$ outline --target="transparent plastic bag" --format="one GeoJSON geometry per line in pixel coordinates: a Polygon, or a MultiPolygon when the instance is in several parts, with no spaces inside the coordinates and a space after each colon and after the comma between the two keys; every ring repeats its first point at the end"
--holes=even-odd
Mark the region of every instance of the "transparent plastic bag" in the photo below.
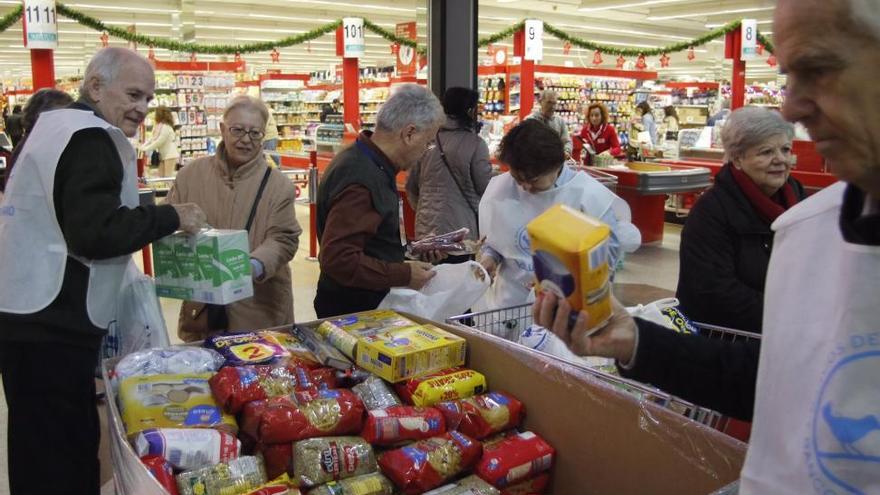
{"type": "Polygon", "coordinates": [[[139,350],[156,347],[164,347],[170,345],[167,330],[153,279],[139,271],[133,263],[128,265],[117,300],[116,319],[110,323],[107,334],[102,344],[102,358],[108,358],[125,356],[139,350]]]}
{"type": "Polygon", "coordinates": [[[224,358],[215,351],[203,348],[186,346],[173,346],[148,349],[131,353],[122,358],[115,368],[115,377],[120,380],[133,376],[144,376],[164,374],[195,374],[216,372],[224,364],[224,358]]]}
{"type": "Polygon", "coordinates": [[[430,320],[441,321],[448,317],[461,314],[467,310],[482,297],[491,284],[489,275],[479,263],[471,261],[465,263],[440,265],[434,268],[436,275],[420,290],[398,287],[392,288],[379,305],[379,309],[391,309],[407,312],[430,320]]]}

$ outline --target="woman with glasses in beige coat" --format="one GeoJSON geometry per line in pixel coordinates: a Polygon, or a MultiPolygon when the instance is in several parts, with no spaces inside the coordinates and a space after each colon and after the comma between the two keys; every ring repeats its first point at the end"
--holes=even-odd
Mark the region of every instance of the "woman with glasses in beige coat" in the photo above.
{"type": "MultiPolygon", "coordinates": [[[[220,125],[222,140],[215,155],[194,160],[180,171],[166,201],[170,203],[196,203],[204,210],[209,226],[220,229],[244,229],[262,183],[266,179],[264,191],[256,204],[255,215],[248,234],[254,287],[253,297],[227,305],[225,311],[228,322],[224,328],[210,327],[208,334],[221,331],[251,330],[293,323],[293,297],[289,263],[295,255],[302,230],[296,219],[294,204],[295,186],[279,170],[269,167],[262,151],[262,145],[268,113],[266,106],[259,100],[244,95],[233,99],[225,111],[220,125]]],[[[186,302],[182,309],[178,335],[186,342],[206,337],[182,329],[200,308],[194,303],[186,302]]]]}

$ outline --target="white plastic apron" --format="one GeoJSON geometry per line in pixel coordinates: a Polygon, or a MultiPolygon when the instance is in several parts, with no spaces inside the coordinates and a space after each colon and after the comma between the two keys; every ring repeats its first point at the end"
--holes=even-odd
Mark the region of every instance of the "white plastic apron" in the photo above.
{"type": "Polygon", "coordinates": [[[528,193],[518,186],[509,173],[492,178],[481,200],[479,214],[480,232],[486,235],[488,245],[503,256],[504,260],[499,267],[495,281],[478,307],[482,310],[503,308],[526,303],[534,299],[530,291],[534,272],[530,249],[530,242],[526,229],[527,223],[557,203],[565,204],[600,220],[609,210],[613,211],[618,221],[613,231],[623,251],[633,251],[638,247],[640,240],[639,231],[630,223],[631,217],[628,205],[608,189],[586,173],[578,172],[568,182],[549,190],[536,193],[528,193]]]}
{"type": "MultiPolygon", "coordinates": [[[[94,115],[91,111],[64,109],[43,113],[29,136],[14,168],[0,211],[0,311],[17,314],[33,314],[47,307],[60,294],[68,253],[68,249],[55,213],[54,196],[54,178],[59,159],[74,133],[82,129],[97,127],[107,130],[121,158],[124,175],[120,199],[123,206],[135,208],[138,204],[135,151],[122,131],[94,115]]],[[[127,265],[132,261],[130,255],[104,260],[90,260],[74,257],[90,268],[87,298],[87,309],[91,321],[100,328],[106,328],[115,317],[116,301],[127,265]]]]}
{"type": "Polygon", "coordinates": [[[753,429],[741,487],[742,494],[811,494],[880,493],[880,247],[847,244],[840,235],[839,220],[844,184],[839,182],[786,212],[774,223],[775,239],[765,291],[764,338],[761,351],[753,429]]]}

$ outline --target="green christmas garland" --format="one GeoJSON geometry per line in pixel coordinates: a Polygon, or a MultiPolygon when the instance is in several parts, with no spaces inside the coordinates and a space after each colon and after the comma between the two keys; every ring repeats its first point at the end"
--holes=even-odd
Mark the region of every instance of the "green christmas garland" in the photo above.
{"type": "MultiPolygon", "coordinates": [[[[326,24],[308,32],[274,41],[237,45],[206,45],[195,43],[187,43],[137,34],[118,27],[109,26],[97,19],[57,2],[56,7],[58,13],[94,30],[104,32],[111,36],[143,45],[185,53],[218,54],[254,53],[298,45],[320,37],[335,31],[342,24],[341,20],[326,24]]],[[[574,46],[613,55],[634,56],[654,56],[683,51],[715,40],[740,27],[741,21],[733,21],[692,40],[680,42],[656,49],[619,48],[597,43],[570,35],[548,23],[544,23],[544,30],[553,36],[574,46]]],[[[421,55],[426,55],[427,48],[410,39],[401,37],[389,31],[364,18],[364,27],[390,42],[412,47],[421,55]]],[[[517,32],[523,30],[525,21],[520,21],[509,28],[479,40],[478,47],[484,47],[511,37],[517,32]]],[[[0,20],[0,32],[5,31],[22,17],[22,7],[18,6],[0,20]]],[[[769,39],[758,32],[757,40],[772,54],[774,49],[769,39]]]]}
{"type": "Polygon", "coordinates": [[[0,20],[0,32],[4,32],[21,18],[23,10],[23,6],[19,5],[1,19],[0,20]]]}

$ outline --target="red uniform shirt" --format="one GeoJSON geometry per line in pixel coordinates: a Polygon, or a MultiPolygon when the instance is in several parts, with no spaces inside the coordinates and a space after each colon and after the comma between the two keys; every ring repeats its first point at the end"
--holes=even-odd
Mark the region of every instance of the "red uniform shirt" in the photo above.
{"type": "Polygon", "coordinates": [[[612,156],[620,156],[622,152],[619,140],[615,129],[612,125],[604,124],[600,125],[598,129],[594,129],[591,124],[585,124],[581,130],[580,137],[588,144],[592,147],[596,154],[600,154],[609,149],[612,156]]]}

